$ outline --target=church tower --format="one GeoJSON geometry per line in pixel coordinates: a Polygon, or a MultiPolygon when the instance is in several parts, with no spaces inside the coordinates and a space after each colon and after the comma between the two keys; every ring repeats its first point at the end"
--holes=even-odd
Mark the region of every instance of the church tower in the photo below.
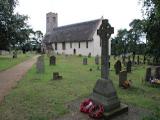
{"type": "Polygon", "coordinates": [[[54,28],[58,27],[58,15],[59,14],[50,12],[46,14],[46,33],[49,33],[53,31],[53,27],[54,28]]]}

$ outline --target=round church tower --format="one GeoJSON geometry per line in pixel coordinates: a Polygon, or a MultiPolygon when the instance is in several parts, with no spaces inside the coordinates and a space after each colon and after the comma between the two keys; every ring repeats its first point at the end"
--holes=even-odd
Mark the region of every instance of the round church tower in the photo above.
{"type": "Polygon", "coordinates": [[[59,14],[50,12],[46,14],[46,34],[48,34],[54,30],[52,29],[58,27],[58,15],[59,14]]]}

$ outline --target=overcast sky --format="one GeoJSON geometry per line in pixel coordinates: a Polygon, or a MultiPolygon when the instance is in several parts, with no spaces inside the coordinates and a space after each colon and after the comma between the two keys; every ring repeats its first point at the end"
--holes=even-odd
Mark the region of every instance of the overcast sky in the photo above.
{"type": "Polygon", "coordinates": [[[138,3],[139,0],[19,0],[19,4],[17,7],[15,11],[20,13],[21,14],[27,15],[30,17],[29,22],[29,23],[35,31],[36,30],[41,30],[45,35],[46,29],[46,13],[50,12],[54,12],[58,13],[58,26],[66,25],[81,22],[97,19],[101,18],[102,16],[106,19],[108,19],[110,24],[115,28],[115,34],[118,29],[125,28],[129,28],[129,24],[133,19],[137,19],[137,18],[141,19],[142,17],[141,11],[141,7],[138,3]]]}

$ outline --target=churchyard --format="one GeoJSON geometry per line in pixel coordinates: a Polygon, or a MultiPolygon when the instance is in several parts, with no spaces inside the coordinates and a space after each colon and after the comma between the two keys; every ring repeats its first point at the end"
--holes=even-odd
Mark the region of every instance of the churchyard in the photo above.
{"type": "MultiPolygon", "coordinates": [[[[94,86],[97,80],[101,76],[100,72],[97,68],[98,64],[95,64],[95,57],[87,58],[87,65],[83,65],[83,57],[78,56],[74,56],[56,55],[56,65],[50,65],[50,61],[48,56],[44,54],[45,68],[44,73],[37,73],[36,64],[29,71],[18,84],[5,98],[0,107],[0,118],[3,120],[11,119],[16,120],[46,120],[55,119],[69,113],[69,110],[67,106],[70,102],[77,100],[83,100],[89,96],[92,92],[94,86]],[[53,72],[60,72],[58,73],[64,77],[60,80],[53,80],[53,72]],[[92,71],[89,70],[92,69],[92,71]]],[[[117,92],[120,101],[128,105],[134,106],[148,111],[148,113],[144,115],[142,113],[142,117],[150,114],[150,112],[155,112],[160,105],[160,96],[159,92],[160,88],[156,87],[144,82],[146,66],[148,65],[144,64],[136,65],[132,67],[132,72],[127,74],[127,79],[132,81],[131,87],[128,89],[124,89],[119,87],[119,77],[115,73],[114,65],[116,61],[111,55],[110,62],[111,60],[110,66],[109,77],[113,82],[117,92]]],[[[122,64],[122,70],[125,70],[125,68],[122,64]]]]}
{"type": "Polygon", "coordinates": [[[28,59],[32,56],[34,55],[30,53],[25,54],[19,53],[17,57],[17,59],[13,59],[13,55],[12,51],[9,55],[9,53],[1,55],[0,56],[0,71],[2,71],[12,67],[17,64],[22,62],[28,59]]]}

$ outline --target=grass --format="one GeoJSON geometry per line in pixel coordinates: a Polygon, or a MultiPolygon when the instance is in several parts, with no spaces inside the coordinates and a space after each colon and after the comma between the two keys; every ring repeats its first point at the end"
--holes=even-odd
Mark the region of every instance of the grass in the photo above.
{"type": "MultiPolygon", "coordinates": [[[[69,102],[76,99],[87,97],[91,93],[97,79],[100,78],[100,71],[97,71],[97,67],[94,63],[94,58],[88,58],[88,65],[82,65],[82,57],[72,56],[64,57],[66,56],[57,56],[57,66],[49,66],[49,60],[46,56],[45,63],[45,74],[37,74],[34,65],[32,68],[19,83],[16,88],[12,90],[8,96],[6,96],[4,101],[0,107],[0,119],[5,120],[51,120],[64,114],[69,112],[65,105],[69,102]],[[55,81],[51,80],[52,78],[52,73],[57,71],[63,76],[63,80],[55,81]],[[93,70],[91,73],[89,70],[91,67],[93,70]]],[[[133,82],[132,88],[128,90],[120,89],[118,86],[118,77],[113,69],[113,65],[115,61],[112,58],[110,76],[112,80],[117,91],[118,95],[122,102],[147,109],[152,110],[156,107],[160,105],[160,99],[159,88],[151,87],[142,83],[142,79],[144,76],[146,66],[142,65],[134,67],[132,74],[128,74],[128,79],[131,79],[133,82]]]]}
{"type": "Polygon", "coordinates": [[[0,55],[0,71],[2,71],[12,67],[19,63],[20,63],[25,60],[31,57],[33,55],[29,54],[18,54],[18,58],[14,58],[13,60],[12,55],[0,55]]]}

